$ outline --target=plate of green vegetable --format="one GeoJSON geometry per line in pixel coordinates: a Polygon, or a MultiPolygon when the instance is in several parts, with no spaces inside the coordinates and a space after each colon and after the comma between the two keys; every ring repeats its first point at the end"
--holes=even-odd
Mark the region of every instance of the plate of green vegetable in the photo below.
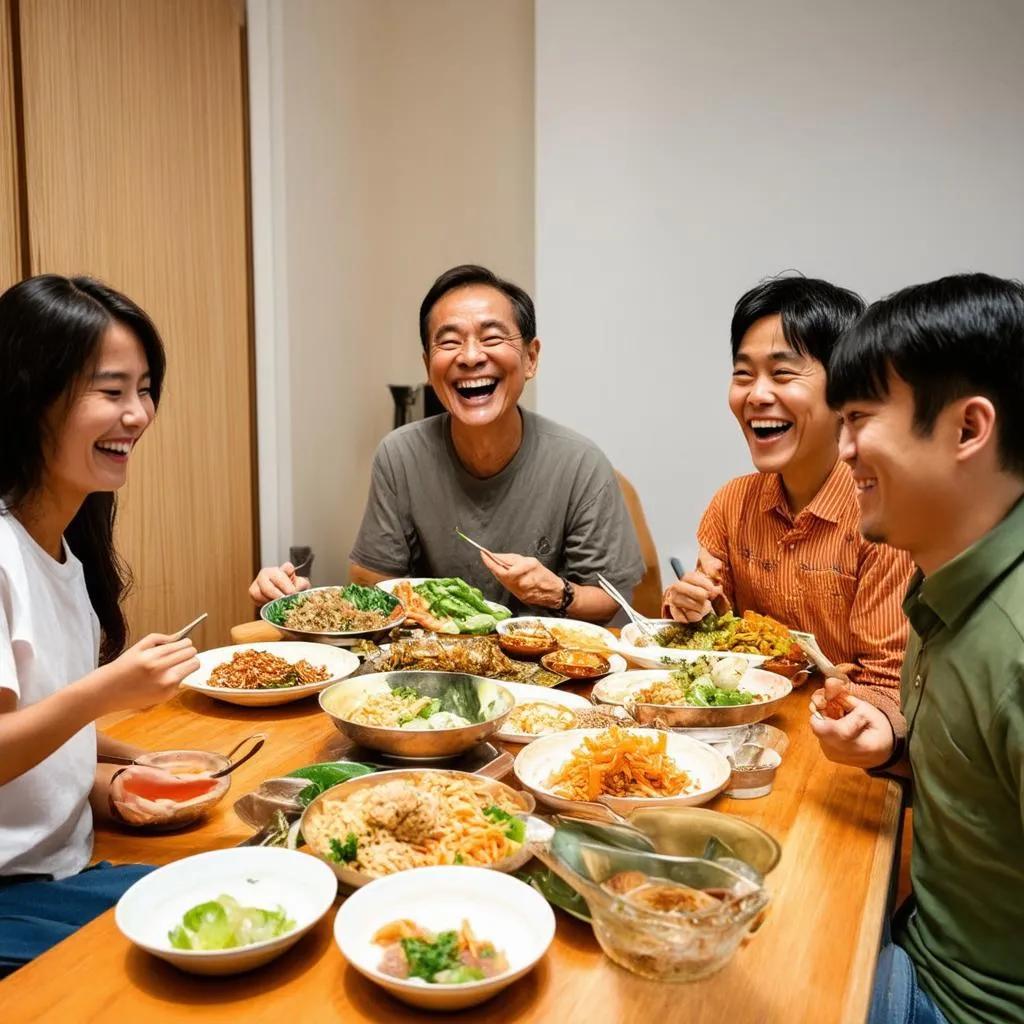
{"type": "Polygon", "coordinates": [[[434,631],[443,633],[481,635],[494,633],[499,622],[511,617],[511,611],[504,606],[486,599],[481,591],[460,578],[412,578],[387,580],[377,584],[379,589],[400,600],[404,606],[407,619],[434,631]]]}
{"type": "Polygon", "coordinates": [[[326,864],[304,853],[276,848],[247,846],[203,853],[163,866],[140,879],[117,902],[114,922],[125,937],[140,948],[190,973],[209,975],[234,974],[260,967],[295,944],[331,909],[337,892],[337,878],[326,864]]]}

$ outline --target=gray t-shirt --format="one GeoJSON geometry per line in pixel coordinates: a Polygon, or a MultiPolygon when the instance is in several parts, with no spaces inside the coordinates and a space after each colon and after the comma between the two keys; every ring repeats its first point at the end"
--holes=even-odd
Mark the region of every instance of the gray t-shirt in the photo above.
{"type": "Polygon", "coordinates": [[[612,466],[595,444],[578,434],[530,411],[522,410],[523,441],[516,455],[498,474],[484,480],[471,476],[460,462],[451,439],[448,413],[405,425],[384,437],[375,454],[369,495],[360,530],[350,555],[351,561],[370,570],[392,576],[433,577],[459,576],[479,588],[487,598],[508,605],[516,614],[524,608],[487,570],[478,551],[455,535],[456,527],[492,551],[532,556],[560,576],[580,585],[596,585],[600,573],[628,597],[645,572],[641,551],[612,466]]]}

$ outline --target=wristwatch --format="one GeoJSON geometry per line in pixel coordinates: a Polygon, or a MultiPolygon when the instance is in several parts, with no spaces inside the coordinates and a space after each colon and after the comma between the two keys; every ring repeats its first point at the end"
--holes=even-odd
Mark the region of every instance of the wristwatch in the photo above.
{"type": "Polygon", "coordinates": [[[554,614],[558,617],[564,617],[567,613],[575,598],[575,587],[568,579],[563,579],[563,592],[561,601],[558,607],[554,610],[554,614]]]}

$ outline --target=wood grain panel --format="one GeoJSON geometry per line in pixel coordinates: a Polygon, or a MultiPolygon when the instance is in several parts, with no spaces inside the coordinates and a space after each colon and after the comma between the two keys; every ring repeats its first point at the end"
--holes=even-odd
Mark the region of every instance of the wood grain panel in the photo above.
{"type": "MultiPolygon", "coordinates": [[[[864,1024],[895,852],[900,799],[898,786],[825,761],[807,724],[807,688],[794,692],[771,722],[786,731],[791,741],[772,792],[763,799],[737,800],[719,796],[709,806],[759,824],[781,841],[784,856],[767,881],[773,900],[766,923],[720,973],[691,984],[659,984],[631,975],[604,957],[589,927],[557,911],[557,934],[549,953],[536,970],[494,1000],[457,1016],[464,1024],[601,1024],[605,1022],[682,1021],[692,1024],[800,1024],[811,1021],[864,1024]]],[[[346,965],[331,937],[332,913],[288,955],[249,975],[215,980],[192,978],[129,946],[108,912],[0,985],[0,1001],[31,1021],[218,1021],[275,1022],[285,1019],[343,1024],[382,1021],[407,1024],[443,1019],[396,1003],[346,965]]],[[[267,709],[235,707],[185,691],[171,703],[129,716],[108,730],[115,738],[149,748],[199,748],[226,751],[244,736],[260,731],[268,737],[262,752],[234,773],[231,792],[204,823],[178,834],[152,835],[100,826],[93,856],[117,862],[166,863],[202,850],[230,847],[251,834],[233,812],[231,801],[266,780],[303,764],[337,757],[346,743],[312,699],[267,709]]],[[[568,689],[586,694],[588,687],[573,683],[568,689]]]]}
{"type": "Polygon", "coordinates": [[[32,0],[21,8],[28,208],[32,272],[92,273],[127,293],[153,315],[169,351],[167,385],[156,423],[140,445],[121,496],[120,545],[138,581],[128,609],[135,638],[151,630],[174,630],[205,609],[211,617],[194,636],[203,647],[226,641],[230,625],[252,614],[245,592],[254,567],[254,489],[252,463],[251,344],[242,8],[238,0],[32,0]]]}
{"type": "Polygon", "coordinates": [[[17,185],[17,163],[10,0],[0,0],[0,293],[20,279],[19,219],[17,185]]]}

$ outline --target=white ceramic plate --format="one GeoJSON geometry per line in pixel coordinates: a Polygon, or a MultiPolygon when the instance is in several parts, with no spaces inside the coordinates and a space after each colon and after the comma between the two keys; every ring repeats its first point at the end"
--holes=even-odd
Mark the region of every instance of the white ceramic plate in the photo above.
{"type": "MultiPolygon", "coordinates": [[[[731,767],[727,758],[716,749],[680,734],[664,733],[667,737],[667,752],[679,768],[690,774],[695,787],[682,795],[656,798],[605,796],[601,801],[624,816],[637,807],[699,805],[708,802],[729,783],[731,767]]],[[[606,730],[596,729],[583,729],[551,734],[538,738],[519,752],[514,763],[514,772],[519,781],[542,802],[558,810],[572,812],[586,811],[590,802],[571,800],[555,795],[547,784],[550,776],[570,758],[573,752],[586,738],[596,736],[606,730]]],[[[625,730],[646,737],[660,735],[652,729],[625,730]]]]}
{"type": "Polygon", "coordinates": [[[358,657],[350,651],[324,644],[295,641],[278,641],[227,646],[198,653],[200,668],[184,680],[182,685],[210,697],[230,704],[259,707],[285,704],[318,694],[329,686],[351,675],[360,665],[358,657]],[[253,650],[272,654],[292,663],[304,659],[312,665],[326,667],[331,676],[324,681],[302,686],[260,690],[243,690],[209,685],[209,678],[214,668],[225,662],[229,662],[234,654],[245,650],[253,650]]]}
{"type": "Polygon", "coordinates": [[[313,856],[295,851],[263,847],[239,847],[203,853],[165,865],[136,882],[117,902],[114,919],[119,930],[130,942],[185,971],[205,975],[236,974],[264,965],[292,946],[322,918],[332,906],[337,892],[337,878],[328,866],[313,856]],[[171,947],[168,935],[190,908],[226,893],[244,905],[274,910],[280,904],[296,927],[283,936],[239,948],[212,951],[180,950],[171,947]]]}
{"type": "MultiPolygon", "coordinates": [[[[763,663],[767,659],[764,655],[741,654],[726,652],[669,648],[654,646],[638,646],[637,642],[642,635],[638,627],[632,622],[622,628],[617,648],[629,661],[639,665],[646,669],[657,669],[667,664],[691,662],[701,657],[717,658],[736,657],[747,661],[752,667],[763,663]]],[[[652,624],[658,628],[676,624],[671,620],[651,620],[652,624]]]]}
{"type": "MultiPolygon", "coordinates": [[[[489,999],[529,972],[545,954],[555,935],[555,916],[549,904],[537,891],[512,876],[470,867],[452,866],[413,869],[375,880],[346,899],[335,918],[334,937],[344,957],[354,969],[404,1002],[429,1010],[454,1011],[478,1004],[489,999]],[[478,940],[490,940],[508,959],[510,969],[495,978],[458,985],[430,984],[420,979],[402,980],[378,971],[384,948],[373,943],[372,936],[383,926],[399,919],[407,919],[435,932],[458,929],[465,918],[478,940]]],[[[376,1015],[383,1021],[391,1017],[386,1007],[380,1006],[376,1015]]]]}
{"type": "MultiPolygon", "coordinates": [[[[514,696],[516,706],[531,703],[542,703],[555,704],[575,710],[585,710],[594,707],[589,700],[574,693],[535,685],[509,682],[500,683],[514,696]]],[[[513,743],[531,743],[540,737],[530,734],[511,731],[506,728],[496,734],[498,740],[513,743]]]]}
{"type": "Polygon", "coordinates": [[[521,616],[504,620],[497,624],[497,633],[502,634],[509,633],[518,627],[531,623],[538,623],[549,629],[563,647],[575,647],[571,634],[576,633],[593,641],[615,649],[616,637],[608,630],[598,625],[582,621],[562,618],[554,618],[531,616],[521,616]]]}
{"type": "MultiPolygon", "coordinates": [[[[401,583],[408,582],[414,587],[426,582],[431,581],[437,578],[395,578],[377,583],[376,586],[381,589],[390,594],[394,594],[396,587],[401,583]]],[[[508,610],[498,603],[485,599],[485,603],[493,610],[508,610]]]]}

